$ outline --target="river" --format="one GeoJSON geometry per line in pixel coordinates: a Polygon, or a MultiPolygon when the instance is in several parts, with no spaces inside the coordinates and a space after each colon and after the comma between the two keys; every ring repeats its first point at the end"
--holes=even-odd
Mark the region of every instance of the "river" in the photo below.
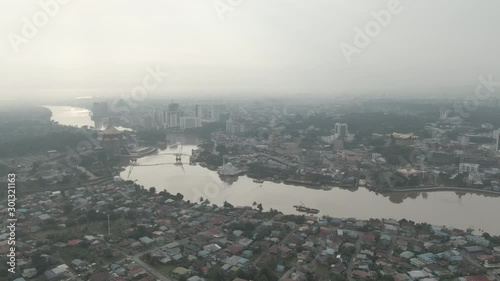
{"type": "MultiPolygon", "coordinates": [[[[71,126],[81,127],[86,126],[90,128],[95,128],[104,129],[107,125],[107,120],[103,120],[103,122],[99,122],[91,120],[91,112],[89,109],[69,106],[43,106],[52,112],[52,120],[57,122],[62,125],[71,126]]],[[[119,126],[115,127],[119,130],[129,130],[131,129],[119,126]]]]}
{"type": "MultiPolygon", "coordinates": [[[[262,204],[266,211],[270,208],[277,209],[285,213],[297,213],[293,207],[301,202],[310,207],[320,209],[320,215],[327,215],[344,218],[353,217],[362,219],[377,218],[390,218],[399,219],[404,218],[418,222],[425,222],[437,225],[442,225],[464,229],[471,227],[477,230],[481,229],[492,234],[500,234],[500,219],[494,215],[500,213],[500,198],[476,194],[449,191],[431,192],[425,193],[417,192],[393,194],[389,196],[376,193],[363,188],[353,191],[336,188],[328,191],[312,189],[300,186],[287,185],[280,183],[266,182],[262,184],[254,183],[249,177],[241,176],[231,183],[221,180],[217,173],[197,165],[193,166],[186,164],[182,166],[173,165],[175,157],[164,153],[176,153],[179,148],[160,151],[158,155],[151,155],[138,160],[138,164],[151,166],[135,166],[130,173],[130,167],[120,174],[123,178],[133,180],[147,188],[154,186],[158,191],[165,190],[174,194],[179,193],[183,194],[186,200],[199,201],[201,197],[219,205],[226,201],[236,206],[252,205],[254,201],[262,204]]],[[[72,107],[49,107],[53,113],[52,119],[62,124],[80,126],[92,123],[88,114],[77,113],[86,110],[72,107]]],[[[196,146],[189,142],[183,145],[183,152],[189,154],[196,146]]],[[[187,164],[189,157],[184,156],[182,161],[187,164]]]]}

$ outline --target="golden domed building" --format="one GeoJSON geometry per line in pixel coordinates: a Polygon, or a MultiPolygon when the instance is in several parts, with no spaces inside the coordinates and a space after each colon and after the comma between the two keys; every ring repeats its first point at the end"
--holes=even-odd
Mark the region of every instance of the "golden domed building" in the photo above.
{"type": "Polygon", "coordinates": [[[107,151],[113,154],[120,154],[121,148],[127,145],[128,141],[127,137],[125,136],[123,132],[117,129],[113,126],[111,122],[109,122],[108,127],[99,133],[98,141],[99,141],[101,147],[107,151]]]}

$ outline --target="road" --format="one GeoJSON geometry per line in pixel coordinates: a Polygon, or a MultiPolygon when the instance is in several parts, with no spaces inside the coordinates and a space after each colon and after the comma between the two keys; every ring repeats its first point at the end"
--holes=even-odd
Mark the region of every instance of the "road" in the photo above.
{"type": "MultiPolygon", "coordinates": [[[[149,265],[144,262],[140,259],[141,256],[149,252],[152,252],[162,247],[159,246],[152,249],[142,252],[136,254],[136,255],[132,256],[122,251],[117,247],[113,247],[128,258],[133,260],[136,263],[142,267],[150,274],[157,278],[157,280],[166,281],[177,281],[164,275],[157,271],[149,265]]],[[[124,259],[118,262],[119,263],[126,259],[124,259]]]]}
{"type": "Polygon", "coordinates": [[[163,275],[142,261],[140,259],[137,254],[131,258],[135,261],[135,262],[144,268],[145,268],[148,273],[154,276],[159,280],[164,281],[175,281],[172,279],[163,275]]]}
{"type": "Polygon", "coordinates": [[[296,268],[293,268],[289,269],[286,273],[282,275],[280,279],[277,281],[282,281],[288,279],[295,269],[296,268]]]}
{"type": "MultiPolygon", "coordinates": [[[[141,252],[138,253],[132,256],[122,251],[117,247],[114,248],[117,250],[127,257],[131,259],[145,269],[150,274],[154,276],[159,280],[164,281],[176,281],[176,280],[164,275],[161,273],[157,271],[152,267],[141,260],[140,261],[140,257],[147,253],[151,253],[161,248],[165,247],[165,245],[160,245],[162,246],[157,246],[151,249],[141,252]]],[[[183,243],[187,242],[189,238],[185,238],[183,239],[176,242],[183,243]]]]}
{"type": "Polygon", "coordinates": [[[397,242],[399,238],[400,240],[400,235],[398,234],[396,235],[390,235],[391,239],[391,243],[389,247],[389,251],[388,252],[390,256],[392,256],[397,246],[397,242]]]}
{"type": "Polygon", "coordinates": [[[481,264],[477,261],[469,256],[470,255],[463,250],[461,250],[460,253],[466,260],[478,268],[479,268],[483,269],[483,265],[481,264]]]}
{"type": "Polygon", "coordinates": [[[357,255],[360,252],[364,234],[359,232],[355,232],[358,234],[358,239],[355,245],[355,248],[356,250],[348,265],[346,272],[347,277],[349,281],[354,281],[354,280],[351,275],[352,272],[354,267],[354,262],[357,255]]]}

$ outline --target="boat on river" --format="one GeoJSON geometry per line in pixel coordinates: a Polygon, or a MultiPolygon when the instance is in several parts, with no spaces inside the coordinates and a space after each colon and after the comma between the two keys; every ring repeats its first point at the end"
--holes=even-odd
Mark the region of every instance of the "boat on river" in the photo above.
{"type": "Polygon", "coordinates": [[[312,214],[317,214],[321,211],[318,209],[317,209],[306,207],[301,201],[301,205],[295,205],[293,206],[297,211],[312,214]]]}

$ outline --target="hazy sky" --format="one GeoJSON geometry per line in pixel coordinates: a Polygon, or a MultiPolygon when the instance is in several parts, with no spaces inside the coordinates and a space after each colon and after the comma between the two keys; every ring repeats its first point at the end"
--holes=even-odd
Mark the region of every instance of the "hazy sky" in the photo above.
{"type": "Polygon", "coordinates": [[[143,1],[123,0],[65,0],[46,25],[33,34],[23,35],[24,17],[33,23],[33,16],[43,10],[39,4],[57,0],[22,1],[16,0],[0,0],[0,93],[3,100],[34,95],[59,96],[119,94],[140,84],[146,73],[146,67],[158,65],[171,75],[153,93],[188,95],[209,93],[238,94],[244,93],[273,94],[315,93],[319,94],[348,93],[378,94],[382,92],[420,93],[437,94],[453,90],[468,90],[476,84],[478,76],[492,74],[500,81],[500,15],[500,0],[400,0],[399,14],[393,14],[390,23],[371,39],[370,43],[347,61],[339,46],[343,42],[354,46],[355,28],[365,29],[366,25],[375,19],[371,13],[386,9],[390,0],[154,0],[143,1]],[[221,18],[213,4],[240,3],[221,18]]]}

